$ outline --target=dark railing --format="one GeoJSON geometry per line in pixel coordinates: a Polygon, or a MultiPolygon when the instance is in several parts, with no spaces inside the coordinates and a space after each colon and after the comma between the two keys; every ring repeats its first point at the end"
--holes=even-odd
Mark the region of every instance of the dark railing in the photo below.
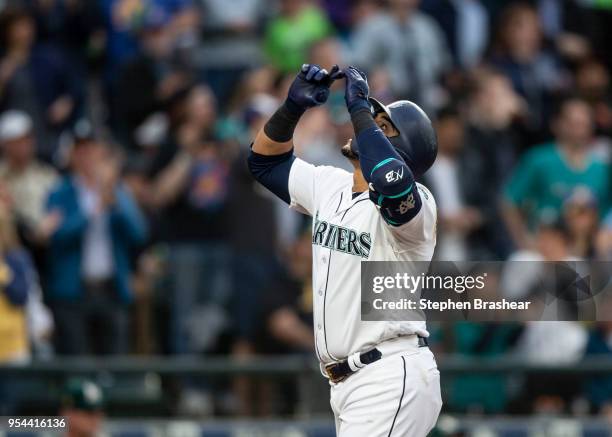
{"type": "MultiPolygon", "coordinates": [[[[218,356],[200,357],[149,357],[128,356],[124,357],[80,357],[74,358],[58,357],[48,361],[36,361],[23,365],[0,365],[0,375],[44,375],[67,376],[74,374],[82,374],[104,372],[114,374],[135,374],[152,372],[164,375],[214,375],[225,376],[242,375],[279,376],[306,375],[319,372],[318,364],[311,359],[301,356],[255,357],[241,360],[218,356]]],[[[495,374],[540,373],[571,374],[587,375],[612,373],[612,357],[596,357],[584,359],[578,362],[569,364],[546,364],[528,361],[515,357],[478,358],[454,355],[438,357],[438,363],[442,374],[455,375],[464,373],[495,374]]]]}
{"type": "MultiPolygon", "coordinates": [[[[20,390],[20,406],[40,403],[41,409],[32,411],[47,411],[58,400],[61,388],[66,378],[76,376],[88,376],[103,384],[107,392],[111,417],[123,417],[127,413],[149,417],[173,415],[167,409],[168,399],[164,381],[225,381],[240,376],[290,381],[297,388],[298,398],[295,407],[296,417],[311,418],[329,414],[328,407],[329,387],[326,380],[320,375],[318,364],[311,357],[299,356],[257,357],[241,360],[217,356],[201,357],[86,357],[70,358],[60,357],[47,361],[34,361],[26,365],[0,365],[0,387],[3,381],[19,381],[47,388],[24,392],[20,390]]],[[[588,358],[572,364],[552,365],[530,362],[514,357],[480,358],[452,355],[438,357],[443,389],[447,387],[449,379],[464,374],[515,376],[530,374],[555,374],[562,382],[564,377],[585,378],[596,376],[612,376],[612,358],[588,358]]]]}

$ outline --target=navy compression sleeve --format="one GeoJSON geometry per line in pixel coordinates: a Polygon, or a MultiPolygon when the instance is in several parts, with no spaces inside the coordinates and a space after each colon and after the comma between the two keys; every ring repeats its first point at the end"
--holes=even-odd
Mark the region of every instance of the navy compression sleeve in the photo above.
{"type": "Polygon", "coordinates": [[[371,114],[368,109],[357,111],[351,116],[355,131],[359,152],[359,159],[362,172],[370,187],[370,199],[379,206],[383,218],[390,224],[396,226],[406,223],[416,216],[422,205],[412,172],[379,127],[375,123],[371,114]]]}
{"type": "Polygon", "coordinates": [[[289,176],[291,167],[295,159],[293,152],[293,148],[289,151],[279,155],[264,155],[256,153],[251,150],[247,159],[249,169],[254,178],[273,193],[288,204],[290,204],[291,200],[289,192],[289,176]]]}

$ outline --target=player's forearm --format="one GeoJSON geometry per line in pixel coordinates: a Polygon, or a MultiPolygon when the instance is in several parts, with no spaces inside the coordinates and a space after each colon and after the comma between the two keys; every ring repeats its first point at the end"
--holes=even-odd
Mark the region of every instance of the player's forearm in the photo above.
{"type": "Polygon", "coordinates": [[[367,182],[372,184],[377,192],[386,196],[394,196],[406,191],[414,184],[414,178],[411,171],[380,128],[376,124],[369,110],[363,109],[351,112],[351,118],[354,128],[359,149],[359,156],[360,166],[367,182]]]}
{"type": "Polygon", "coordinates": [[[289,205],[290,200],[288,185],[290,170],[294,160],[292,139],[295,128],[304,110],[294,105],[288,99],[274,114],[258,134],[252,146],[251,151],[247,159],[249,169],[254,178],[289,205]]]}
{"type": "Polygon", "coordinates": [[[293,144],[291,140],[283,143],[271,140],[262,128],[258,133],[255,139],[251,148],[252,151],[261,155],[270,156],[274,156],[283,154],[287,152],[293,148],[293,144]]]}
{"type": "Polygon", "coordinates": [[[376,124],[368,108],[350,111],[359,149],[360,166],[364,176],[370,186],[370,198],[380,209],[381,214],[385,221],[393,226],[400,226],[412,220],[420,210],[423,203],[415,184],[413,173],[395,149],[383,132],[376,124]]]}

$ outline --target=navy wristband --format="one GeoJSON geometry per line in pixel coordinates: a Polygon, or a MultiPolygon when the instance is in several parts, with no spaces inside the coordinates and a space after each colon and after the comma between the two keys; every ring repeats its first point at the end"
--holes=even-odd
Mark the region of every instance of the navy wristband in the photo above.
{"type": "Polygon", "coordinates": [[[362,98],[357,98],[352,101],[347,107],[348,110],[351,115],[355,113],[359,112],[363,110],[368,110],[366,111],[371,112],[371,107],[370,103],[367,98],[368,97],[360,97],[362,98]]]}
{"type": "Polygon", "coordinates": [[[370,128],[376,128],[378,127],[375,122],[373,117],[369,109],[364,108],[360,108],[360,109],[351,113],[351,122],[352,122],[355,134],[357,136],[362,132],[370,128]]]}

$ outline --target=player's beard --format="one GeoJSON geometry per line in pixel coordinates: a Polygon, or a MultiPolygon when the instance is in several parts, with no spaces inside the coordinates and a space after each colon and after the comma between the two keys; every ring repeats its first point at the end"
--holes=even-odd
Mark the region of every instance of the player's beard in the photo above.
{"type": "Polygon", "coordinates": [[[343,156],[352,161],[358,161],[358,155],[352,150],[351,145],[352,139],[349,139],[345,145],[341,147],[341,152],[343,156]]]}

